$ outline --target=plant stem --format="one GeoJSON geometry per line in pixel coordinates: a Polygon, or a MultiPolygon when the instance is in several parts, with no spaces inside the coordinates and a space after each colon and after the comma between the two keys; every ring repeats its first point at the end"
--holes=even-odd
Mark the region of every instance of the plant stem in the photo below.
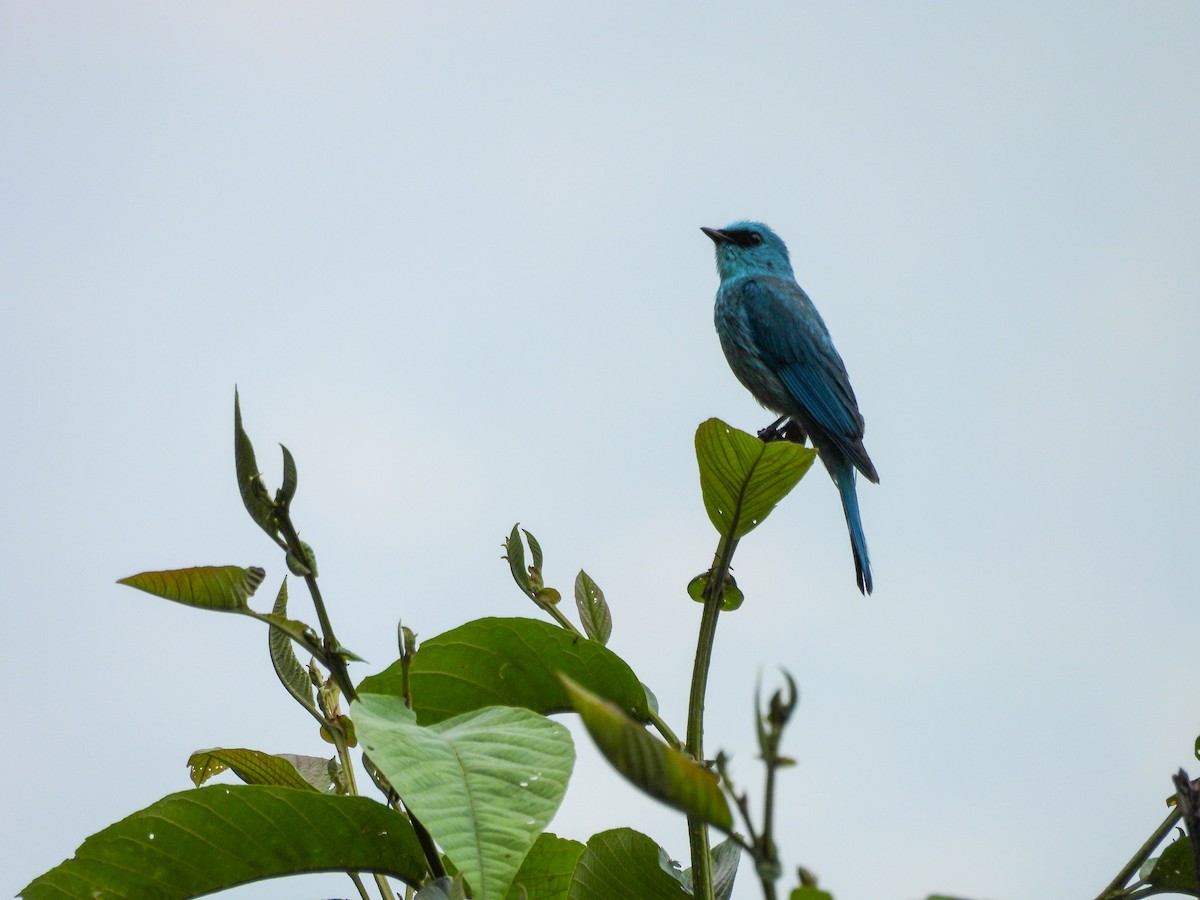
{"type": "Polygon", "coordinates": [[[585,636],[558,608],[556,604],[551,603],[540,600],[535,595],[531,595],[536,605],[548,614],[563,628],[577,635],[585,636]]]}
{"type": "MultiPolygon", "coordinates": [[[[334,739],[339,758],[346,780],[348,792],[351,796],[359,796],[353,764],[345,739],[345,735],[340,729],[331,729],[330,732],[334,739]]],[[[375,873],[374,878],[383,900],[395,900],[394,894],[384,875],[375,873]]],[[[356,872],[350,873],[363,898],[369,898],[361,881],[356,872]]]]}
{"type": "Polygon", "coordinates": [[[1138,871],[1142,865],[1175,825],[1181,817],[1181,812],[1176,806],[1169,814],[1163,822],[1139,849],[1131,859],[1098,896],[1097,900],[1105,900],[1125,896],[1125,888],[1127,883],[1138,871]]]}
{"type": "MultiPolygon", "coordinates": [[[[686,750],[700,765],[704,763],[703,740],[703,720],[705,696],[718,618],[723,601],[724,590],[737,540],[727,535],[720,540],[704,596],[704,603],[696,651],[689,699],[686,750]]],[[[713,900],[714,894],[707,824],[697,817],[688,816],[688,827],[692,866],[693,896],[698,900],[713,900]]]]}
{"type": "MultiPolygon", "coordinates": [[[[332,624],[327,612],[315,575],[309,572],[303,576],[318,617],[325,657],[322,661],[329,669],[343,695],[350,701],[356,700],[357,694],[349,674],[345,659],[340,651],[340,647],[334,635],[332,624]]],[[[303,545],[288,512],[284,510],[278,518],[278,522],[289,549],[296,559],[304,563],[306,559],[303,545]]]]}
{"type": "Polygon", "coordinates": [[[648,710],[648,717],[649,721],[666,741],[676,748],[681,748],[684,746],[678,737],[664,720],[653,710],[648,710]]]}
{"type": "Polygon", "coordinates": [[[356,871],[351,871],[347,873],[355,885],[355,886],[362,900],[370,900],[370,896],[367,892],[361,878],[356,871]]]}
{"type": "MultiPolygon", "coordinates": [[[[357,693],[349,674],[346,660],[334,635],[332,624],[322,598],[315,574],[308,572],[304,577],[317,614],[321,630],[323,655],[322,661],[329,669],[343,696],[350,702],[357,698],[357,693]]],[[[435,843],[429,833],[411,810],[404,809],[416,833],[432,872],[437,877],[445,874],[435,843]]],[[[280,528],[292,553],[303,563],[306,559],[303,545],[288,513],[285,509],[278,519],[280,528]]],[[[386,891],[386,900],[392,900],[391,890],[384,881],[381,889],[386,891]]],[[[342,764],[352,780],[352,765],[347,765],[348,760],[342,764]]],[[[390,784],[384,794],[391,792],[390,784]]]]}
{"type": "Polygon", "coordinates": [[[777,769],[777,759],[771,759],[766,762],[764,797],[763,830],[757,843],[761,856],[756,862],[765,863],[757,866],[765,900],[776,900],[776,882],[778,866],[776,849],[773,838],[773,823],[775,791],[775,777],[777,769]]]}

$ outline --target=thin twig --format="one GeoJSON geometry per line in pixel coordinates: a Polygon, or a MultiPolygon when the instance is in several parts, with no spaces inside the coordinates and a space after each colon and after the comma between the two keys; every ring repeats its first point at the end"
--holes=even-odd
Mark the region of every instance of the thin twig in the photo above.
{"type": "Polygon", "coordinates": [[[1126,887],[1128,883],[1180,819],[1182,814],[1178,808],[1173,808],[1164,821],[1147,840],[1098,896],[1096,900],[1103,900],[1124,896],[1126,887]]]}

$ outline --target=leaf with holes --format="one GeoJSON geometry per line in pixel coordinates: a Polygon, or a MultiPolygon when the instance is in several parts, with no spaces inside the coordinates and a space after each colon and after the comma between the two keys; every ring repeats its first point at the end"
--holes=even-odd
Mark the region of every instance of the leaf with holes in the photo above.
{"type": "Polygon", "coordinates": [[[269,785],[305,790],[316,790],[300,774],[290,761],[260,751],[244,748],[214,748],[193,753],[188,761],[192,781],[197,787],[226,769],[232,770],[240,779],[248,784],[269,785]]]}
{"type": "Polygon", "coordinates": [[[357,870],[392,875],[415,887],[430,877],[417,835],[406,817],[367,798],[328,796],[315,791],[261,786],[215,785],[171,795],[87,838],[73,857],[33,881],[19,893],[26,900],[92,900],[96,897],[152,897],[158,900],[181,900],[268,878],[317,871],[357,870]]]}
{"type": "Polygon", "coordinates": [[[580,619],[588,636],[602,644],[607,644],[612,630],[611,613],[602,590],[582,568],[576,578],[574,589],[577,607],[580,614],[580,619]]]}
{"type": "Polygon", "coordinates": [[[696,432],[695,443],[704,505],[711,521],[720,535],[738,539],[761,523],[807,472],[816,457],[816,451],[788,441],[764,442],[713,417],[701,424],[696,432]]]}

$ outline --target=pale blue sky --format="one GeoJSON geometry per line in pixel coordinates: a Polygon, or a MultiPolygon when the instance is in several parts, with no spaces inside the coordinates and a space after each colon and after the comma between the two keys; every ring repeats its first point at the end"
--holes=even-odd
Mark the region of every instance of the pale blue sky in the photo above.
{"type": "MultiPolygon", "coordinates": [[[[113,584],[133,571],[200,564],[262,564],[277,583],[283,563],[240,507],[231,463],[233,384],[271,482],[279,477],[274,442],[285,442],[299,461],[298,525],[317,551],[340,637],[380,669],[393,658],[397,617],[428,637],[480,615],[532,615],[499,559],[501,539],[518,519],[543,542],[549,582],[566,590],[581,565],[603,586],[615,611],[614,643],[681,724],[698,613],[683,586],[710,562],[715,538],[701,505],[691,446],[695,425],[712,415],[751,431],[770,420],[727,371],[712,325],[713,247],[697,228],[752,216],[788,240],[798,276],[824,314],[856,386],[881,484],[859,487],[877,592],[860,598],[835,490],[819,470],[740,548],[735,570],[748,602],[721,622],[709,710],[710,749],[732,750],[738,774],[756,781],[749,702],[757,677],[790,668],[803,692],[788,748],[801,764],[782,779],[780,839],[789,866],[805,863],[840,900],[913,900],[936,890],[983,900],[1094,896],[1162,818],[1172,770],[1191,765],[1200,677],[1195,566],[1200,252],[1200,5],[1189,3],[603,3],[6,3],[0,7],[0,417],[9,707],[0,885],[11,893],[71,853],[87,834],[184,787],[189,752],[218,745],[321,754],[309,720],[273,682],[262,632],[249,622],[186,610],[113,584]]],[[[571,838],[630,823],[683,857],[683,819],[634,794],[580,741],[581,773],[552,829],[571,838]]],[[[235,891],[244,898],[345,896],[350,882],[332,875],[235,891]]],[[[748,864],[736,897],[758,896],[748,864]]]]}

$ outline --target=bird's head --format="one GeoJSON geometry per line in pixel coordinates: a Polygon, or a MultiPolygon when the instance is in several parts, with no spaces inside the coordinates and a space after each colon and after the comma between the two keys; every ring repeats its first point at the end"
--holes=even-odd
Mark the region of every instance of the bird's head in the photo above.
{"type": "Polygon", "coordinates": [[[718,272],[723,280],[749,275],[761,274],[794,277],[787,248],[782,239],[764,224],[751,221],[739,221],[720,229],[702,227],[702,231],[714,242],[718,272]]]}

